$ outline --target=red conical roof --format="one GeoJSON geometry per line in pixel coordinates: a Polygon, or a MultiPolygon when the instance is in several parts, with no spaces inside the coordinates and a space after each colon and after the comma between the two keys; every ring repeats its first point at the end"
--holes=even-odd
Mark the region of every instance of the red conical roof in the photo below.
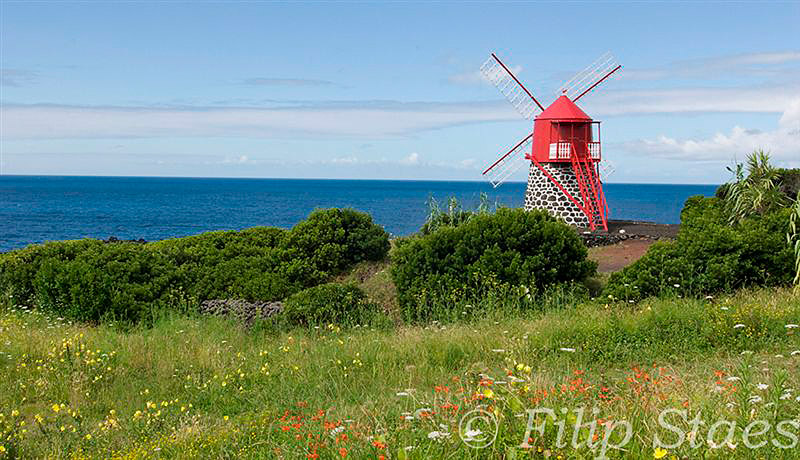
{"type": "Polygon", "coordinates": [[[540,114],[535,119],[569,120],[587,120],[591,121],[590,117],[565,95],[561,95],[548,107],[540,114]]]}

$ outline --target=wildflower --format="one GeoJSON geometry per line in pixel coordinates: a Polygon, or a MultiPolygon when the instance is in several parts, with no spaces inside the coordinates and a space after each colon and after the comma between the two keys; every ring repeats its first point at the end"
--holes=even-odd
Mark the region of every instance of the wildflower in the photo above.
{"type": "Polygon", "coordinates": [[[428,433],[427,437],[432,440],[440,439],[443,438],[448,437],[450,433],[447,432],[433,431],[429,433],[428,433]]]}
{"type": "Polygon", "coordinates": [[[731,377],[726,378],[726,380],[731,382],[736,381],[742,380],[740,378],[735,376],[731,376],[731,377]]]}
{"type": "Polygon", "coordinates": [[[748,400],[749,403],[754,404],[763,401],[763,399],[761,396],[753,395],[748,400]]]}
{"type": "Polygon", "coordinates": [[[745,327],[745,324],[739,323],[735,325],[732,327],[735,329],[737,329],[745,327]]]}
{"type": "Polygon", "coordinates": [[[409,396],[409,393],[404,391],[401,391],[396,393],[396,396],[402,396],[400,397],[409,396]]]}
{"type": "Polygon", "coordinates": [[[87,440],[91,440],[92,438],[91,434],[87,433],[84,438],[87,440]]]}
{"type": "Polygon", "coordinates": [[[503,353],[506,351],[503,349],[492,349],[492,352],[499,353],[503,353]]]}
{"type": "Polygon", "coordinates": [[[800,350],[794,350],[796,351],[792,351],[790,355],[793,356],[800,355],[800,350]]]}
{"type": "Polygon", "coordinates": [[[464,434],[465,437],[464,441],[469,441],[473,440],[478,436],[482,434],[482,430],[467,430],[464,434]]]}
{"type": "Polygon", "coordinates": [[[52,410],[57,413],[58,412],[60,411],[60,406],[57,404],[53,404],[52,406],[52,410]]]}
{"type": "Polygon", "coordinates": [[[769,385],[768,384],[760,383],[756,385],[759,390],[765,390],[767,389],[769,385]]]}
{"type": "Polygon", "coordinates": [[[347,450],[344,448],[340,448],[339,451],[339,455],[342,457],[340,458],[345,458],[347,455],[347,450]]]}
{"type": "Polygon", "coordinates": [[[788,329],[794,329],[800,327],[796,324],[787,324],[784,326],[788,329]]]}
{"type": "Polygon", "coordinates": [[[569,352],[574,352],[576,351],[575,348],[568,348],[564,347],[559,349],[560,351],[569,352]]]}
{"type": "Polygon", "coordinates": [[[667,450],[666,450],[662,448],[656,448],[653,454],[653,458],[657,459],[661,459],[667,455],[667,450]]]}
{"type": "Polygon", "coordinates": [[[674,284],[672,285],[676,288],[679,288],[680,286],[680,284],[674,284]]]}

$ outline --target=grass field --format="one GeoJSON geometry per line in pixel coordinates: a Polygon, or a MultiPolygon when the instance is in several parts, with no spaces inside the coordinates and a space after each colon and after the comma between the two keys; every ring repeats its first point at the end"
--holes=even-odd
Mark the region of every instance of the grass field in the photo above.
{"type": "MultiPolygon", "coordinates": [[[[221,318],[165,316],[151,328],[128,331],[68,323],[6,306],[0,317],[0,458],[60,457],[71,458],[595,458],[800,458],[797,443],[789,450],[772,444],[791,445],[791,434],[800,435],[800,425],[782,424],[787,436],[776,432],[778,423],[800,417],[800,329],[800,297],[789,290],[751,290],[720,299],[656,299],[635,304],[563,303],[561,308],[521,315],[492,310],[449,324],[340,330],[336,325],[278,333],[267,328],[248,330],[221,318]],[[540,432],[526,433],[529,409],[548,407],[567,422],[566,435],[559,437],[558,423],[550,423],[540,432]],[[742,443],[742,429],[753,420],[765,420],[771,428],[761,437],[767,445],[753,451],[742,443]],[[657,415],[664,409],[686,410],[687,420],[674,423],[681,433],[660,429],[657,415]],[[488,448],[472,448],[462,440],[484,439],[493,429],[488,417],[497,420],[497,437],[488,448]],[[733,442],[724,442],[727,429],[708,430],[720,418],[735,424],[733,442]],[[585,408],[577,448],[570,444],[579,407],[585,408]],[[458,427],[465,414],[479,407],[485,416],[472,425],[458,427]],[[674,448],[654,448],[654,435],[666,443],[682,442],[674,448]],[[620,420],[631,422],[632,438],[623,444],[625,433],[620,420]],[[691,426],[697,413],[706,425],[691,426]]],[[[368,283],[375,273],[361,277],[368,283]]]]}

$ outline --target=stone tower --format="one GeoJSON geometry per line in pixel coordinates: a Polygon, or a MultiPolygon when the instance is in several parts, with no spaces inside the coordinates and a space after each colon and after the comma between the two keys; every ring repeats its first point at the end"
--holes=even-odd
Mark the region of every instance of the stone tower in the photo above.
{"type": "MultiPolygon", "coordinates": [[[[577,207],[532,161],[529,172],[524,204],[525,210],[540,209],[546,210],[555,217],[559,218],[568,224],[580,227],[589,227],[589,219],[584,212],[577,207]]],[[[571,163],[541,163],[542,167],[555,179],[574,197],[581,197],[577,179],[571,163]]]]}

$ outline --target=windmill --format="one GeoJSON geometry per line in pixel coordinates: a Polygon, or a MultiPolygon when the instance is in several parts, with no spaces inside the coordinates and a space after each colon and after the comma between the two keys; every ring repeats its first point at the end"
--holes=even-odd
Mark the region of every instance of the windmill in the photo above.
{"type": "Polygon", "coordinates": [[[525,120],[534,119],[533,131],[503,155],[483,172],[495,188],[501,184],[530,160],[529,175],[525,198],[525,209],[546,209],[552,214],[570,224],[594,229],[601,228],[607,231],[608,212],[600,176],[601,164],[600,121],[593,120],[575,103],[622,68],[610,53],[605,54],[562,86],[560,95],[546,109],[525,87],[502,61],[493,52],[481,68],[481,72],[506,98],[525,120]]]}

